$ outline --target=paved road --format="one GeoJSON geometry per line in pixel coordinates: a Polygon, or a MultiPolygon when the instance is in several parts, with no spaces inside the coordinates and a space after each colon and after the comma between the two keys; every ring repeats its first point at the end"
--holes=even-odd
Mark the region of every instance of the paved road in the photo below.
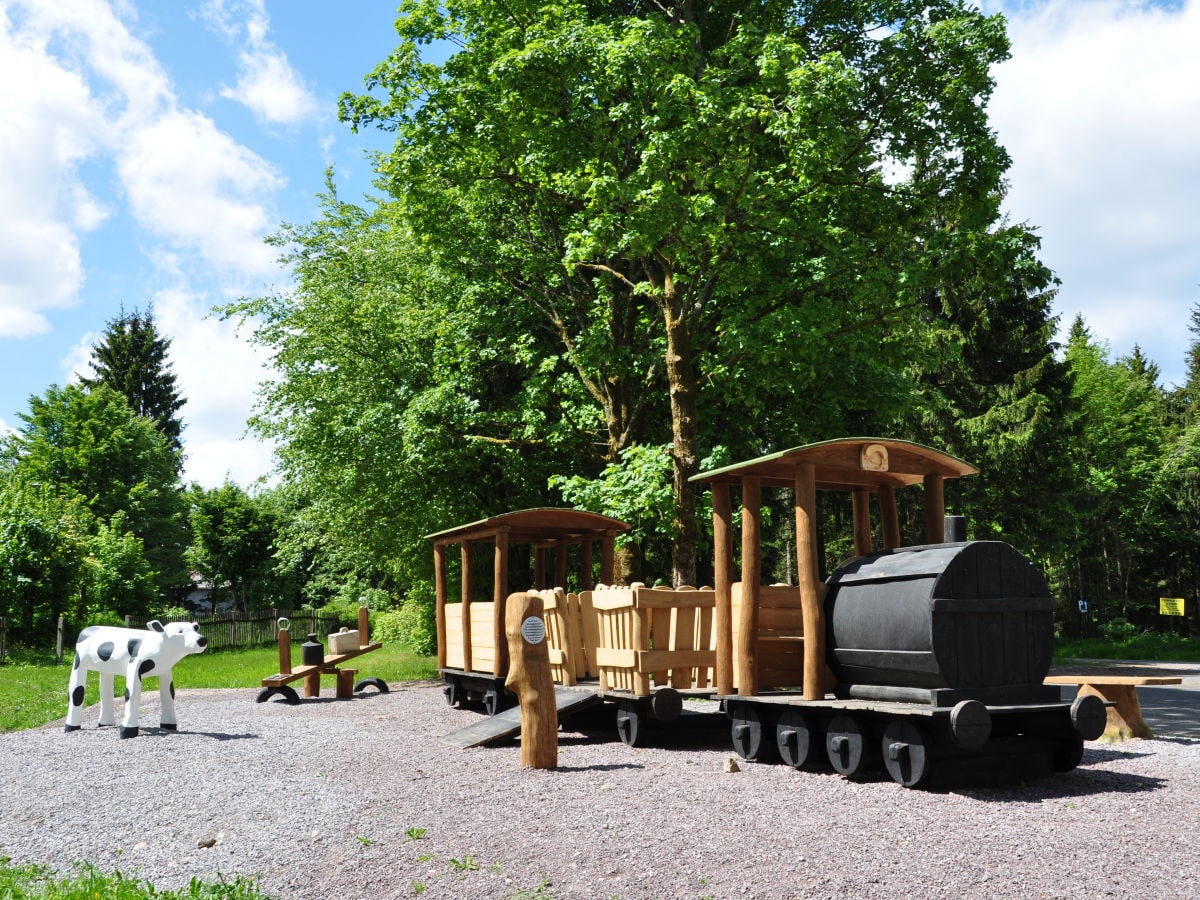
{"type": "MultiPolygon", "coordinates": [[[[1072,663],[1054,664],[1051,674],[1077,674],[1089,671],[1118,675],[1178,676],[1182,678],[1182,685],[1161,687],[1139,687],[1138,692],[1143,716],[1158,738],[1180,738],[1200,740],[1200,664],[1144,661],[1079,660],[1072,663]]],[[[1067,686],[1062,689],[1064,698],[1074,697],[1075,688],[1067,686]]]]}

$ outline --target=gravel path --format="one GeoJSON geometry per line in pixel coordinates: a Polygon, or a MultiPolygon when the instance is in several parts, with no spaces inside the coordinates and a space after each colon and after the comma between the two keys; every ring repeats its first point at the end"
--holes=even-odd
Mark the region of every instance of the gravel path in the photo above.
{"type": "Polygon", "coordinates": [[[415,897],[697,898],[1100,897],[1175,898],[1200,896],[1200,741],[1131,741],[1111,749],[1090,745],[1077,771],[1013,788],[926,792],[905,790],[889,781],[853,783],[833,775],[798,773],[786,767],[744,764],[740,773],[722,770],[730,753],[721,739],[693,737],[671,748],[639,749],[563,733],[557,772],[521,770],[516,744],[460,752],[437,739],[479,715],[446,707],[436,686],[408,685],[347,700],[255,703],[253,690],[190,690],[178,696],[179,734],[159,731],[157,695],[143,697],[142,736],[121,742],[113,728],[96,729],[98,706],[85,710],[83,730],[65,734],[60,723],[0,737],[0,854],[18,862],[44,862],[64,873],[79,859],[169,888],[185,887],[191,877],[253,876],[265,893],[282,900],[415,897]]]}

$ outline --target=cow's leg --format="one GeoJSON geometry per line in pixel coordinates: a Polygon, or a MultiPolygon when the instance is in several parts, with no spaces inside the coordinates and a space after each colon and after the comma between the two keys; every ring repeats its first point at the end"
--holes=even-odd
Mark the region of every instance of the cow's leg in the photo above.
{"type": "Polygon", "coordinates": [[[172,731],[177,731],[177,720],[174,705],[175,691],[170,671],[159,674],[160,704],[161,708],[160,721],[161,728],[172,731]]]}
{"type": "Polygon", "coordinates": [[[114,674],[99,669],[99,686],[101,706],[101,711],[98,725],[103,726],[111,726],[115,724],[114,705],[114,674]]]}
{"type": "Polygon", "coordinates": [[[126,693],[127,697],[123,722],[120,732],[120,738],[128,738],[138,736],[138,720],[143,671],[153,667],[153,663],[147,659],[139,662],[136,658],[131,660],[126,674],[127,686],[126,693]]]}
{"type": "Polygon", "coordinates": [[[68,732],[78,730],[81,725],[81,712],[85,696],[88,669],[82,665],[78,652],[76,652],[68,687],[68,707],[64,729],[68,732]]]}

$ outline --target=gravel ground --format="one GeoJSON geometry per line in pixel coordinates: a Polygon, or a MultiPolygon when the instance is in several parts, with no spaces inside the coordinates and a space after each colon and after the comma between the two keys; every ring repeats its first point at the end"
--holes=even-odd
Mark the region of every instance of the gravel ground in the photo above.
{"type": "Polygon", "coordinates": [[[159,730],[157,694],[143,697],[141,736],[121,742],[114,728],[95,728],[99,707],[85,709],[83,730],[64,734],[61,722],[0,737],[0,855],[69,872],[78,859],[168,888],[185,887],[191,877],[252,876],[266,894],[285,900],[413,897],[698,898],[1097,897],[1200,898],[1200,740],[1131,741],[1108,749],[1090,745],[1077,771],[1005,789],[972,788],[939,793],[906,790],[888,781],[853,783],[834,775],[798,773],[784,766],[742,764],[740,772],[723,771],[730,754],[722,730],[691,736],[670,748],[637,749],[563,733],[556,772],[520,769],[516,744],[462,751],[440,743],[438,736],[478,719],[478,713],[447,708],[436,686],[399,685],[343,701],[321,698],[294,708],[278,701],[256,704],[253,690],[191,690],[178,696],[179,733],[159,730]]]}

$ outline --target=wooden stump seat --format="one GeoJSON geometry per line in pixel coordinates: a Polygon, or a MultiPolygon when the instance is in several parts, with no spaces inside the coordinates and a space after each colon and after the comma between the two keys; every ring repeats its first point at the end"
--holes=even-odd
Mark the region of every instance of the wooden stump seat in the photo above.
{"type": "Polygon", "coordinates": [[[1141,676],[1095,675],[1082,674],[1049,676],[1044,679],[1047,684],[1070,684],[1077,685],[1081,694],[1091,694],[1111,703],[1107,710],[1107,724],[1104,732],[1098,740],[1103,743],[1117,742],[1132,738],[1153,738],[1153,733],[1143,718],[1137,691],[1138,686],[1178,685],[1182,683],[1181,677],[1165,676],[1141,676]]]}

